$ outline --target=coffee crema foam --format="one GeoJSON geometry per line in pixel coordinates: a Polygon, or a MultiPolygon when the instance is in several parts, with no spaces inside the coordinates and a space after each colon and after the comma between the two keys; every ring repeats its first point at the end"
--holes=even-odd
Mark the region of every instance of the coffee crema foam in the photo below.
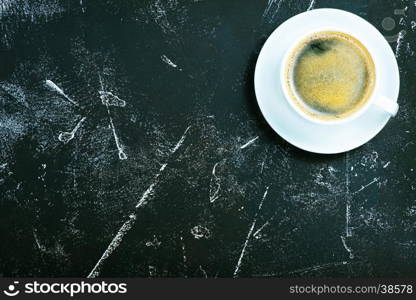
{"type": "Polygon", "coordinates": [[[375,67],[372,57],[362,43],[348,34],[332,31],[323,31],[312,34],[300,42],[292,52],[285,67],[286,81],[290,96],[297,106],[307,114],[317,119],[328,120],[341,119],[349,116],[364,106],[370,98],[375,86],[375,67]]]}

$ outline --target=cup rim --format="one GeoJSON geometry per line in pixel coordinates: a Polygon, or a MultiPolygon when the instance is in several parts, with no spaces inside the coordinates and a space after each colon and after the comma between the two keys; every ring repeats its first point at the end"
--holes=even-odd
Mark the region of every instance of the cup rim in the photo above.
{"type": "Polygon", "coordinates": [[[349,122],[357,118],[361,115],[371,106],[375,99],[375,95],[377,94],[378,86],[378,64],[373,54],[373,52],[363,40],[347,30],[336,27],[328,27],[326,26],[307,31],[306,33],[295,39],[291,45],[285,52],[280,68],[280,83],[284,96],[291,107],[301,116],[306,120],[323,125],[336,125],[349,122]],[[289,95],[288,88],[285,78],[286,78],[286,68],[287,62],[291,54],[302,41],[309,36],[316,33],[322,32],[324,31],[331,31],[343,33],[351,36],[358,40],[365,47],[373,61],[375,73],[375,82],[373,90],[366,103],[358,110],[349,116],[339,119],[322,120],[322,119],[315,118],[302,111],[293,101],[289,95]]]}

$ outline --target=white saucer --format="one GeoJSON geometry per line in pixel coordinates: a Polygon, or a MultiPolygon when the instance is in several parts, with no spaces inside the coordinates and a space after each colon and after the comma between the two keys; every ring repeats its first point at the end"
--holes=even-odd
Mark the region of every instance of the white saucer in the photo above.
{"type": "Polygon", "coordinates": [[[394,54],[389,44],[376,28],[361,17],[345,11],[334,9],[317,9],[302,13],[291,18],[278,27],[270,36],[264,45],[258,58],[254,77],[256,97],[262,113],[268,123],[280,136],[293,145],[306,151],[325,154],[332,154],[344,152],[359,147],[377,135],[390,119],[388,114],[374,106],[370,107],[365,113],[350,122],[328,126],[314,123],[303,118],[296,113],[286,100],[281,89],[280,80],[280,66],[285,52],[306,30],[310,31],[321,28],[335,26],[348,32],[360,39],[365,41],[371,48],[376,49],[372,56],[381,62],[379,75],[380,89],[385,96],[395,101],[398,97],[400,82],[398,65],[394,54]]]}

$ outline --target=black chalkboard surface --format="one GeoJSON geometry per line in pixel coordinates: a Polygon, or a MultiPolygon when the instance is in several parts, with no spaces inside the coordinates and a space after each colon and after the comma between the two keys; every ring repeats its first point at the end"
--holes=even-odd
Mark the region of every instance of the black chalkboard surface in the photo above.
{"type": "Polygon", "coordinates": [[[141,1],[0,0],[0,239],[0,272],[1,276],[148,277],[409,277],[416,275],[416,154],[415,132],[416,4],[409,0],[261,0],[145,0],[141,1]],[[374,139],[358,149],[339,155],[317,155],[298,150],[283,140],[268,127],[257,106],[253,86],[253,73],[258,53],[270,33],[282,22],[301,12],[322,7],[340,8],[361,16],[378,28],[390,43],[397,57],[401,73],[400,112],[374,139]]]}

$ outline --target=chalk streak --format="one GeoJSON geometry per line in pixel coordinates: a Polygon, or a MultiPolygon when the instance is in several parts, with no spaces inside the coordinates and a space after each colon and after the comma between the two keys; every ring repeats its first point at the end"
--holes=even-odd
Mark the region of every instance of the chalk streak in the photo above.
{"type": "Polygon", "coordinates": [[[178,68],[178,69],[178,70],[182,71],[182,69],[177,67],[179,66],[176,65],[178,64],[176,64],[170,59],[165,55],[162,55],[161,58],[161,60],[167,64],[168,65],[174,68],[178,68]]]}
{"type": "Polygon", "coordinates": [[[261,200],[256,213],[253,219],[252,225],[251,225],[242,249],[237,263],[235,269],[233,276],[237,277],[240,271],[243,259],[246,253],[246,249],[248,245],[249,241],[252,236],[255,227],[257,222],[258,215],[262,208],[265,199],[268,193],[269,187],[267,187],[261,200]]]}
{"type": "Polygon", "coordinates": [[[352,236],[352,232],[350,227],[351,213],[351,204],[350,183],[350,177],[349,158],[349,154],[347,151],[346,155],[345,170],[346,194],[345,192],[346,198],[346,211],[345,215],[346,219],[346,224],[345,228],[347,237],[351,237],[352,236]]]}
{"type": "Polygon", "coordinates": [[[46,80],[45,82],[47,86],[61,95],[67,100],[74,105],[78,106],[78,103],[74,101],[68,96],[67,96],[61,88],[57,86],[54,82],[50,80],[46,80]]]}
{"type": "Polygon", "coordinates": [[[266,17],[270,10],[272,5],[274,4],[276,0],[268,0],[268,2],[265,11],[264,9],[263,18],[266,17]]]}
{"type": "Polygon", "coordinates": [[[346,206],[346,235],[347,237],[351,237],[352,235],[351,226],[350,228],[351,213],[351,209],[350,198],[348,198],[346,206]]]}
{"type": "Polygon", "coordinates": [[[69,132],[61,132],[58,137],[58,140],[64,143],[65,144],[67,143],[74,138],[76,132],[77,132],[81,125],[86,119],[86,117],[83,117],[77,124],[73,130],[69,132]]]}
{"type": "Polygon", "coordinates": [[[398,58],[400,55],[400,51],[402,43],[403,40],[406,32],[402,30],[402,31],[399,32],[396,44],[396,48],[395,53],[396,58],[398,58]]]}
{"type": "MultiPolygon", "coordinates": [[[[188,261],[187,259],[185,246],[184,241],[182,236],[180,236],[181,246],[182,253],[183,259],[183,265],[185,270],[185,274],[187,270],[187,261],[188,261]]],[[[187,277],[186,273],[185,275],[185,279],[187,277]]]]}
{"type": "Polygon", "coordinates": [[[123,224],[115,236],[94,267],[87,277],[88,278],[94,278],[98,276],[99,276],[102,267],[104,263],[108,258],[120,245],[124,237],[127,233],[133,226],[134,225],[137,218],[136,214],[131,214],[128,220],[123,223],[123,224]]]}
{"type": "Polygon", "coordinates": [[[213,203],[219,198],[219,194],[221,187],[220,180],[218,176],[216,174],[216,169],[218,165],[221,162],[217,162],[214,166],[212,171],[212,175],[210,183],[209,198],[210,202],[213,203]]]}
{"type": "Polygon", "coordinates": [[[363,186],[360,186],[362,187],[353,193],[353,194],[357,194],[359,193],[368,187],[375,183],[379,181],[380,178],[377,177],[375,178],[369,183],[363,186]]]}
{"type": "MultiPolygon", "coordinates": [[[[131,229],[135,223],[137,218],[137,210],[148,202],[148,198],[153,194],[155,186],[159,183],[159,178],[163,171],[166,169],[167,163],[166,163],[161,166],[158,173],[155,176],[153,181],[150,185],[142,195],[142,196],[136,205],[134,212],[130,215],[128,220],[124,222],[113,239],[96,264],[86,278],[94,278],[100,275],[101,270],[105,262],[108,258],[120,245],[124,237],[131,229]]],[[[176,150],[171,153],[167,159],[169,159],[180,147],[183,143],[186,136],[186,134],[191,126],[189,126],[176,145],[176,150]]]]}
{"type": "MultiPolygon", "coordinates": [[[[139,201],[136,206],[136,209],[140,207],[145,204],[146,204],[147,200],[152,193],[153,193],[154,189],[158,182],[158,179],[161,174],[165,169],[167,167],[167,163],[166,163],[161,166],[161,167],[158,173],[156,174],[154,182],[152,183],[144,193],[139,201]]],[[[171,155],[172,155],[182,146],[185,139],[189,130],[190,130],[191,126],[188,126],[178,142],[177,142],[175,146],[171,151],[171,155]]]]}
{"type": "Polygon", "coordinates": [[[342,243],[345,249],[349,254],[349,258],[352,259],[354,258],[354,255],[352,249],[347,245],[346,240],[344,236],[340,236],[342,243]]]}
{"type": "Polygon", "coordinates": [[[307,11],[309,11],[313,9],[315,5],[316,0],[311,0],[308,9],[307,7],[307,11]]]}
{"type": "Polygon", "coordinates": [[[274,15],[272,15],[270,20],[273,20],[277,14],[280,8],[282,3],[283,3],[284,0],[279,0],[279,3],[278,1],[277,6],[273,14],[274,15]]]}
{"type": "Polygon", "coordinates": [[[263,14],[263,18],[266,18],[269,14],[270,11],[273,5],[277,3],[276,8],[270,18],[271,21],[277,14],[280,8],[282,3],[285,0],[280,0],[277,2],[277,0],[268,0],[268,3],[265,10],[263,14]]]}
{"type": "Polygon", "coordinates": [[[300,269],[289,272],[287,273],[290,275],[298,273],[305,273],[313,271],[316,271],[324,269],[331,267],[338,266],[346,265],[349,263],[346,261],[340,261],[342,262],[326,263],[328,264],[317,265],[307,268],[300,269]]]}
{"type": "MultiPolygon", "coordinates": [[[[115,129],[112,117],[110,115],[109,111],[108,111],[110,123],[115,141],[117,149],[118,149],[118,155],[120,160],[126,160],[127,158],[126,152],[125,154],[123,147],[124,148],[121,144],[117,135],[115,129]]],[[[108,107],[107,108],[108,110],[108,107]]]]}
{"type": "Polygon", "coordinates": [[[200,264],[199,266],[199,270],[203,273],[204,277],[204,278],[208,278],[207,271],[206,273],[205,268],[204,270],[200,264]]]}
{"type": "Polygon", "coordinates": [[[83,0],[80,0],[80,4],[82,12],[85,13],[86,9],[84,6],[83,0]]]}
{"type": "Polygon", "coordinates": [[[347,265],[350,263],[346,261],[340,261],[342,262],[325,263],[327,264],[315,265],[315,266],[298,269],[292,271],[279,273],[270,274],[254,275],[256,277],[274,277],[286,275],[302,274],[311,272],[316,271],[327,269],[327,268],[340,266],[347,265]]]}
{"type": "Polygon", "coordinates": [[[412,141],[411,141],[407,143],[402,147],[402,152],[404,152],[408,146],[412,145],[413,144],[415,143],[412,141]]]}
{"type": "Polygon", "coordinates": [[[261,232],[261,231],[269,225],[270,225],[270,222],[268,221],[264,223],[253,235],[253,237],[257,237],[261,232]]]}
{"type": "Polygon", "coordinates": [[[245,144],[240,147],[240,149],[244,149],[251,145],[258,139],[259,139],[259,136],[258,136],[254,138],[249,141],[245,144]]]}
{"type": "Polygon", "coordinates": [[[159,183],[159,180],[158,180],[161,174],[164,170],[166,168],[167,164],[165,164],[167,163],[163,164],[159,171],[156,175],[153,182],[143,194],[142,196],[138,202],[135,207],[136,209],[139,208],[145,204],[146,204],[150,196],[153,194],[155,186],[159,183]]]}
{"type": "Polygon", "coordinates": [[[43,246],[42,245],[40,242],[39,238],[35,229],[33,227],[33,235],[36,245],[41,252],[45,251],[45,247],[43,246]]]}
{"type": "Polygon", "coordinates": [[[171,151],[172,154],[176,152],[182,145],[186,137],[189,130],[190,130],[191,126],[188,126],[180,139],[176,144],[174,148],[171,151]]]}
{"type": "MultiPolygon", "coordinates": [[[[124,148],[121,144],[119,140],[119,138],[116,132],[112,117],[111,116],[108,101],[104,102],[103,98],[101,98],[102,94],[107,92],[104,92],[104,85],[101,77],[99,73],[98,75],[101,87],[101,91],[99,91],[100,96],[102,103],[106,105],[107,110],[107,114],[109,118],[110,124],[118,152],[119,159],[122,160],[126,160],[127,156],[123,148],[124,148]]],[[[122,101],[124,100],[119,99],[122,101]]]]}
{"type": "Polygon", "coordinates": [[[187,263],[187,259],[186,255],[185,246],[183,239],[182,235],[181,237],[180,235],[181,245],[181,246],[183,254],[183,261],[185,265],[187,263]]]}

